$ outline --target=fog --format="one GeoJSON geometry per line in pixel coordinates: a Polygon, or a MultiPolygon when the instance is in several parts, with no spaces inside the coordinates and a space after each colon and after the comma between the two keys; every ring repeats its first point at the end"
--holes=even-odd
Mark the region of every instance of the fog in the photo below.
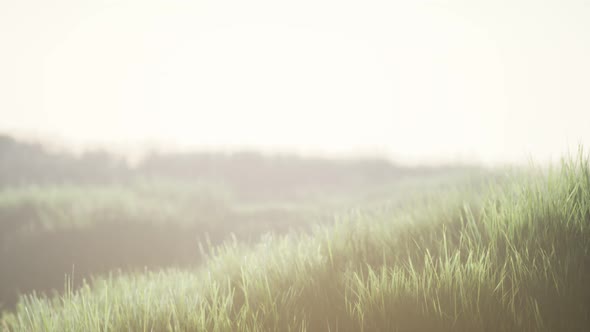
{"type": "Polygon", "coordinates": [[[398,331],[590,331],[590,149],[590,1],[482,1],[212,0],[0,0],[0,330],[5,331],[398,331]]]}
{"type": "Polygon", "coordinates": [[[79,1],[5,0],[0,3],[0,131],[23,138],[42,140],[75,149],[101,147],[133,154],[151,148],[181,149],[286,151],[303,154],[384,156],[402,163],[471,162],[494,164],[553,158],[581,143],[590,143],[590,66],[589,5],[582,1],[257,1],[79,1]]]}

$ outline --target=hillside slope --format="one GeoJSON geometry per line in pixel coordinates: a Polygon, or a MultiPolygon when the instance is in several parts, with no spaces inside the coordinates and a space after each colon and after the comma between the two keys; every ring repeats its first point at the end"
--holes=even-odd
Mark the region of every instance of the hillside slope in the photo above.
{"type": "Polygon", "coordinates": [[[589,159],[581,155],[578,159],[565,162],[553,170],[515,177],[510,184],[492,186],[488,192],[482,194],[466,190],[446,191],[426,198],[402,211],[385,207],[353,212],[332,225],[318,227],[313,234],[269,238],[254,248],[245,248],[234,242],[210,250],[207,264],[196,272],[172,270],[164,272],[117,276],[96,280],[83,288],[52,299],[30,296],[22,299],[15,314],[4,315],[1,326],[10,331],[472,331],[587,331],[590,326],[590,168],[589,159]]]}

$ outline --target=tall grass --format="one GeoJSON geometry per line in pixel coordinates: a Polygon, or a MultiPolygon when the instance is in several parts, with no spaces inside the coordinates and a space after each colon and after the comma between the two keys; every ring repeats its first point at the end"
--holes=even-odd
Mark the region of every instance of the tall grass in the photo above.
{"type": "Polygon", "coordinates": [[[268,237],[255,247],[245,247],[234,240],[222,246],[202,249],[207,258],[206,266],[195,271],[171,270],[95,279],[81,289],[51,298],[33,295],[23,297],[15,313],[5,315],[1,325],[8,331],[587,331],[590,327],[590,166],[587,156],[581,153],[577,158],[564,160],[560,167],[547,170],[533,170],[534,176],[517,176],[509,184],[493,185],[483,194],[469,190],[448,190],[401,210],[384,207],[354,211],[329,226],[318,226],[312,234],[293,234],[281,237],[268,237]]]}

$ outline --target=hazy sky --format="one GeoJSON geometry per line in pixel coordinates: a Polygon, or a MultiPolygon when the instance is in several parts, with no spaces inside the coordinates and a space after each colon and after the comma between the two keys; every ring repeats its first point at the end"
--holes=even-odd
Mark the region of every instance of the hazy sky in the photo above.
{"type": "Polygon", "coordinates": [[[181,148],[196,147],[235,149],[241,147],[302,152],[341,154],[356,153],[382,154],[408,162],[473,159],[482,162],[502,162],[556,156],[580,142],[590,146],[590,1],[474,1],[344,1],[298,0],[200,1],[0,0],[0,131],[52,139],[75,146],[102,145],[130,148],[169,145],[181,148]]]}

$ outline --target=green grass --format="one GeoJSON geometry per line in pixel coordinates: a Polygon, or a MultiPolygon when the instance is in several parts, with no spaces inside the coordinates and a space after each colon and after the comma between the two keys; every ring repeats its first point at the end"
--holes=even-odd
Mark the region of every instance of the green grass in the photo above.
{"type": "Polygon", "coordinates": [[[402,209],[383,204],[355,210],[338,218],[333,225],[319,225],[312,234],[294,234],[278,237],[269,236],[254,247],[247,247],[235,241],[202,250],[209,256],[203,267],[193,271],[171,270],[96,278],[78,290],[69,290],[63,295],[50,298],[33,295],[23,297],[15,312],[4,315],[1,325],[8,331],[588,331],[590,325],[590,163],[581,152],[578,158],[566,160],[558,167],[547,170],[532,170],[526,175],[514,176],[511,181],[489,186],[485,191],[469,189],[446,189],[418,200],[402,209]]]}

